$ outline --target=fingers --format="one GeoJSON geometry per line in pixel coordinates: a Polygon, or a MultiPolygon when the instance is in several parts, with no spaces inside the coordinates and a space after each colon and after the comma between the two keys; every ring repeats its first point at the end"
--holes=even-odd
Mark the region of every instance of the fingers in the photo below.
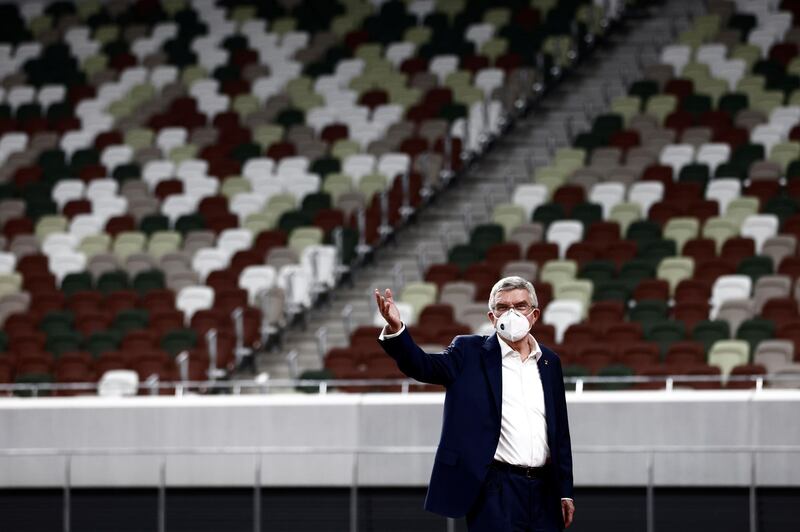
{"type": "Polygon", "coordinates": [[[562,500],[562,514],[564,522],[565,528],[570,526],[573,520],[574,514],[574,502],[567,500],[562,500]]]}
{"type": "Polygon", "coordinates": [[[376,287],[375,292],[375,296],[379,311],[386,318],[393,303],[390,289],[385,289],[385,295],[381,295],[379,290],[376,287]]]}

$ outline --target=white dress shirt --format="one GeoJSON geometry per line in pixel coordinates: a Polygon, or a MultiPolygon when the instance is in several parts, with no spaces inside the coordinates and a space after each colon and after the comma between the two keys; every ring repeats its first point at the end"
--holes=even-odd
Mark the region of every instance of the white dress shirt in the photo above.
{"type": "Polygon", "coordinates": [[[530,354],[523,363],[520,354],[510,346],[498,335],[502,360],[502,397],[500,437],[494,458],[505,463],[528,467],[540,467],[546,464],[549,456],[549,447],[547,441],[547,424],[545,414],[544,394],[537,363],[542,354],[537,342],[529,335],[530,354]]]}

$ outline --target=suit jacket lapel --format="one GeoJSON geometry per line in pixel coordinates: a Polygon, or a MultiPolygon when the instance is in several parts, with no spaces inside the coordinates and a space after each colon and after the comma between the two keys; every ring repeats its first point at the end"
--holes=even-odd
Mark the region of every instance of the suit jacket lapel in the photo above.
{"type": "Polygon", "coordinates": [[[496,410],[499,418],[501,411],[502,397],[501,393],[502,387],[502,366],[500,346],[495,334],[486,339],[483,345],[484,353],[482,359],[488,382],[494,398],[496,410]]]}
{"type": "Polygon", "coordinates": [[[552,377],[549,358],[543,351],[542,355],[538,360],[537,365],[539,372],[542,385],[545,405],[545,415],[547,422],[547,427],[548,437],[551,442],[555,432],[555,424],[556,420],[553,394],[552,377]]]}

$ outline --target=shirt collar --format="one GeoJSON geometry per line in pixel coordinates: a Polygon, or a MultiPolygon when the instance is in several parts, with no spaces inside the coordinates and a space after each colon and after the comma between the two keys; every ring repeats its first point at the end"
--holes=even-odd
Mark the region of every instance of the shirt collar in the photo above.
{"type": "MultiPolygon", "coordinates": [[[[543,354],[535,338],[530,334],[528,334],[527,339],[531,349],[531,354],[537,362],[543,354]]],[[[501,356],[504,357],[517,353],[498,333],[497,337],[501,351],[501,356]]]]}

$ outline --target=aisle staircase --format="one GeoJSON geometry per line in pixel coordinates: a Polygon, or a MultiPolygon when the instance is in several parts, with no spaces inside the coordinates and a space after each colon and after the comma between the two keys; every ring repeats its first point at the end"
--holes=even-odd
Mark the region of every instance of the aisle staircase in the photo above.
{"type": "Polygon", "coordinates": [[[279,347],[259,356],[256,361],[256,372],[265,372],[273,379],[297,377],[302,370],[321,367],[324,354],[329,348],[348,345],[349,332],[357,326],[371,324],[376,310],[373,293],[375,288],[392,288],[397,294],[406,282],[422,280],[427,265],[447,261],[447,250],[454,244],[466,241],[472,226],[489,221],[493,205],[508,200],[515,184],[529,182],[535,168],[548,163],[557,148],[569,145],[574,136],[589,126],[593,118],[607,108],[612,99],[626,93],[628,84],[641,76],[644,67],[656,60],[661,47],[675,38],[703,8],[703,3],[687,0],[669,0],[662,3],[636,9],[563,79],[559,82],[473,165],[436,198],[412,223],[397,232],[393,241],[376,253],[374,260],[355,271],[350,285],[346,283],[333,292],[331,299],[308,312],[304,323],[287,330],[279,347]]]}

